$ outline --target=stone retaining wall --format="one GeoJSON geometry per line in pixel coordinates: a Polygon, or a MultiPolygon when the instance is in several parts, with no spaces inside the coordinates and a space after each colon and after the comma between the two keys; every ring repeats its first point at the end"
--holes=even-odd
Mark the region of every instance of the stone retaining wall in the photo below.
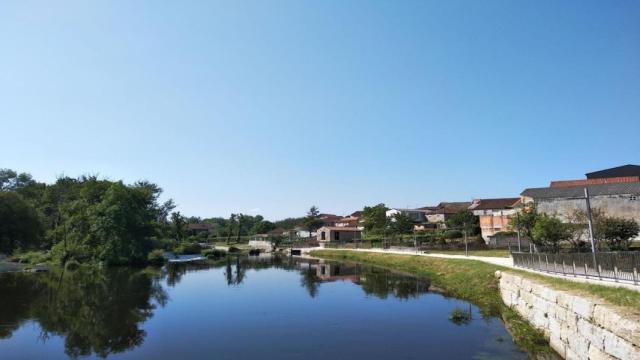
{"type": "Polygon", "coordinates": [[[516,311],[535,327],[543,331],[553,349],[566,359],[640,359],[640,319],[624,315],[614,307],[600,302],[563,291],[553,289],[545,285],[518,275],[498,271],[495,275],[499,278],[501,296],[505,304],[516,311]]]}

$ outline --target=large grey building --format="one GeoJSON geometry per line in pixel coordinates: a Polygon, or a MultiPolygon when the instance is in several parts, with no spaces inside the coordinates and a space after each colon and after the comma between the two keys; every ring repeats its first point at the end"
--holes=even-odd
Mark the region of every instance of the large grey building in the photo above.
{"type": "Polygon", "coordinates": [[[640,182],[630,182],[628,183],[610,183],[590,185],[535,188],[526,189],[521,194],[521,199],[524,204],[534,202],[539,212],[565,219],[576,209],[586,210],[586,202],[583,189],[588,188],[592,208],[600,209],[608,216],[612,216],[636,220],[640,223],[640,182]]]}

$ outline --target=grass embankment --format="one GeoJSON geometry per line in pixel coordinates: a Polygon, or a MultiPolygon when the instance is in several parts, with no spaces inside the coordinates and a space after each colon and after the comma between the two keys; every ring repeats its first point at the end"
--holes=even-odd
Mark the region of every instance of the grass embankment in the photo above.
{"type": "MultiPolygon", "coordinates": [[[[468,253],[469,256],[494,257],[504,257],[506,258],[511,256],[508,250],[470,250],[468,253]]],[[[434,254],[459,255],[465,255],[465,250],[432,250],[427,253],[434,254]]]]}
{"type": "Polygon", "coordinates": [[[513,310],[504,305],[499,293],[498,281],[494,275],[497,270],[514,272],[526,277],[549,285],[554,288],[573,292],[600,299],[605,302],[622,307],[626,311],[638,314],[637,305],[640,301],[640,293],[629,289],[579,283],[507,268],[478,261],[472,261],[461,259],[443,259],[410,255],[399,255],[331,250],[312,251],[312,255],[328,259],[359,262],[380,266],[428,278],[434,286],[444,289],[448,295],[469,301],[477,305],[484,314],[501,316],[518,344],[531,353],[538,353],[550,351],[543,334],[532,327],[527,321],[523,319],[513,310]]]}

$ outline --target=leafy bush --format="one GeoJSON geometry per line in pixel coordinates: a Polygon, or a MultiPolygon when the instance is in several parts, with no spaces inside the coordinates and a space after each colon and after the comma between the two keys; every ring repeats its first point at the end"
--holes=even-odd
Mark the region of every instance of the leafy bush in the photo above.
{"type": "Polygon", "coordinates": [[[219,258],[223,257],[227,255],[226,251],[225,251],[221,249],[206,249],[202,251],[202,255],[208,258],[219,258]]]}
{"type": "Polygon", "coordinates": [[[50,252],[36,251],[31,251],[27,252],[16,254],[10,258],[14,262],[24,263],[31,264],[37,264],[49,262],[52,258],[50,252]]]}
{"type": "Polygon", "coordinates": [[[180,242],[174,249],[174,253],[181,255],[201,254],[202,248],[198,243],[190,242],[180,242]]]}
{"type": "Polygon", "coordinates": [[[166,262],[166,258],[164,256],[164,251],[161,249],[157,249],[150,252],[147,257],[147,261],[149,265],[156,266],[161,266],[166,262]]]}
{"type": "Polygon", "coordinates": [[[462,231],[458,230],[448,230],[444,232],[443,237],[446,239],[456,239],[464,237],[462,231]]]}
{"type": "Polygon", "coordinates": [[[166,251],[170,251],[173,250],[174,242],[175,242],[173,239],[169,238],[157,238],[152,240],[152,247],[155,249],[162,249],[166,251]]]}

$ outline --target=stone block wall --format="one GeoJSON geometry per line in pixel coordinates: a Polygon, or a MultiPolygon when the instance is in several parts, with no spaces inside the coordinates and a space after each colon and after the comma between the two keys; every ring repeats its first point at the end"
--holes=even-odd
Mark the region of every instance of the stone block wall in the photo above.
{"type": "Polygon", "coordinates": [[[549,340],[551,347],[566,359],[640,359],[640,319],[635,316],[624,315],[619,309],[592,299],[564,291],[553,289],[543,284],[515,274],[497,271],[496,275],[499,279],[501,296],[504,303],[516,311],[536,328],[542,331],[549,340]]]}

